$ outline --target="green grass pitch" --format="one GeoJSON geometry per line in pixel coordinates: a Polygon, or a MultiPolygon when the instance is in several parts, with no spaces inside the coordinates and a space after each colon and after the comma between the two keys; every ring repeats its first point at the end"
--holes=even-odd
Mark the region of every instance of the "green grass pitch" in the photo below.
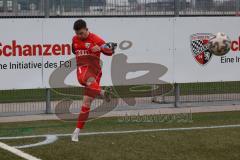
{"type": "MultiPolygon", "coordinates": [[[[55,142],[51,144],[35,147],[20,150],[44,160],[51,160],[55,159],[60,160],[142,160],[193,160],[191,159],[201,160],[205,159],[212,160],[238,160],[240,156],[240,127],[233,127],[231,128],[223,128],[196,130],[174,131],[164,131],[117,134],[99,135],[86,135],[80,136],[80,140],[77,144],[70,141],[70,136],[61,137],[55,142]]],[[[240,124],[240,112],[221,112],[219,113],[200,113],[192,115],[192,121],[178,122],[180,121],[148,122],[133,122],[135,121],[122,122],[119,117],[111,118],[103,118],[91,121],[87,123],[84,133],[110,131],[123,131],[147,129],[172,128],[214,126],[240,124]]],[[[42,121],[15,123],[4,123],[0,124],[0,137],[35,135],[56,134],[68,134],[72,132],[75,126],[75,122],[66,122],[60,121],[42,121]]],[[[38,142],[43,140],[43,138],[29,138],[31,139],[5,140],[0,140],[2,142],[12,146],[30,144],[38,142]]],[[[20,159],[20,158],[4,150],[0,149],[0,154],[1,160],[20,159]]]]}

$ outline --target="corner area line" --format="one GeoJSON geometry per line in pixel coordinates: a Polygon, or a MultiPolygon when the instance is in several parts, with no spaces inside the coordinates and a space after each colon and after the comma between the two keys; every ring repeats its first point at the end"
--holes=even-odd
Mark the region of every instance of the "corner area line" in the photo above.
{"type": "Polygon", "coordinates": [[[14,154],[15,155],[16,155],[27,160],[42,160],[40,159],[35,157],[22,151],[15,148],[7,145],[7,144],[0,142],[0,148],[1,148],[14,154]]]}

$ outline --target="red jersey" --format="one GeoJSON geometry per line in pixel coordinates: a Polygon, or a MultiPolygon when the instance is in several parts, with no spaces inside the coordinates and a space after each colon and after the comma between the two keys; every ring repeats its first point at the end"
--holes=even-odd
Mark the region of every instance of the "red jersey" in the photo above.
{"type": "Polygon", "coordinates": [[[95,70],[101,70],[100,59],[101,52],[92,52],[91,49],[96,45],[100,46],[100,47],[105,44],[105,41],[97,35],[93,33],[89,32],[87,39],[83,40],[79,39],[78,36],[74,36],[72,40],[73,47],[75,51],[76,57],[77,66],[87,66],[95,70]]]}

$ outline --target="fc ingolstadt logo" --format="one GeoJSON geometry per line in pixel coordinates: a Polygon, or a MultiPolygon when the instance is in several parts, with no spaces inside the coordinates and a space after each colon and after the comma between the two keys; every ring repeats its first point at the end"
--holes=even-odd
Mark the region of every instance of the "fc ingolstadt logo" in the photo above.
{"type": "Polygon", "coordinates": [[[208,63],[211,59],[212,58],[212,54],[209,50],[207,44],[208,46],[209,39],[214,35],[210,33],[199,33],[191,35],[190,39],[191,43],[191,47],[192,53],[194,57],[194,58],[200,65],[204,65],[208,63]]]}
{"type": "Polygon", "coordinates": [[[91,43],[85,43],[85,46],[88,50],[90,47],[91,43]]]}

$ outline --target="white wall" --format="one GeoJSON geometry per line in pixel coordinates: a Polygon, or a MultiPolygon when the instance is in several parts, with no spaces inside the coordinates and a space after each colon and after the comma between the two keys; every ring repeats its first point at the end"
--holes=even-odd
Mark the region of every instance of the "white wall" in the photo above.
{"type": "MultiPolygon", "coordinates": [[[[240,24],[240,17],[201,17],[159,18],[155,18],[85,18],[91,31],[95,32],[106,40],[120,43],[127,40],[132,42],[133,46],[127,50],[117,49],[115,57],[109,57],[103,56],[101,57],[104,62],[103,70],[102,85],[112,85],[111,69],[112,67],[112,59],[121,54],[127,55],[127,63],[151,63],[160,64],[168,68],[168,72],[159,79],[171,83],[176,82],[180,83],[197,82],[226,81],[238,81],[240,77],[239,62],[225,63],[221,60],[240,57],[240,46],[238,51],[231,51],[224,57],[213,56],[207,65],[201,65],[197,63],[193,56],[190,45],[190,35],[197,33],[208,33],[225,32],[233,40],[240,44],[239,40],[240,32],[239,28],[240,24]]],[[[72,30],[72,24],[77,19],[71,18],[56,19],[1,19],[0,24],[1,28],[0,33],[0,65],[19,62],[35,62],[44,63],[49,62],[58,64],[62,61],[66,61],[74,57],[74,55],[48,56],[4,56],[2,52],[4,46],[11,45],[12,41],[16,40],[18,44],[24,45],[45,44],[71,44],[71,39],[74,34],[72,30]]],[[[9,68],[0,70],[1,79],[0,80],[0,89],[7,89],[40,88],[49,87],[49,79],[55,68],[43,68],[34,69],[20,69],[14,70],[9,68]]],[[[74,70],[65,80],[65,84],[79,86],[76,77],[76,73],[74,70]]],[[[137,77],[143,73],[138,72],[133,72],[130,77],[137,77]]],[[[149,80],[143,83],[151,83],[149,80]]],[[[118,70],[121,71],[121,66],[118,70]]]]}

